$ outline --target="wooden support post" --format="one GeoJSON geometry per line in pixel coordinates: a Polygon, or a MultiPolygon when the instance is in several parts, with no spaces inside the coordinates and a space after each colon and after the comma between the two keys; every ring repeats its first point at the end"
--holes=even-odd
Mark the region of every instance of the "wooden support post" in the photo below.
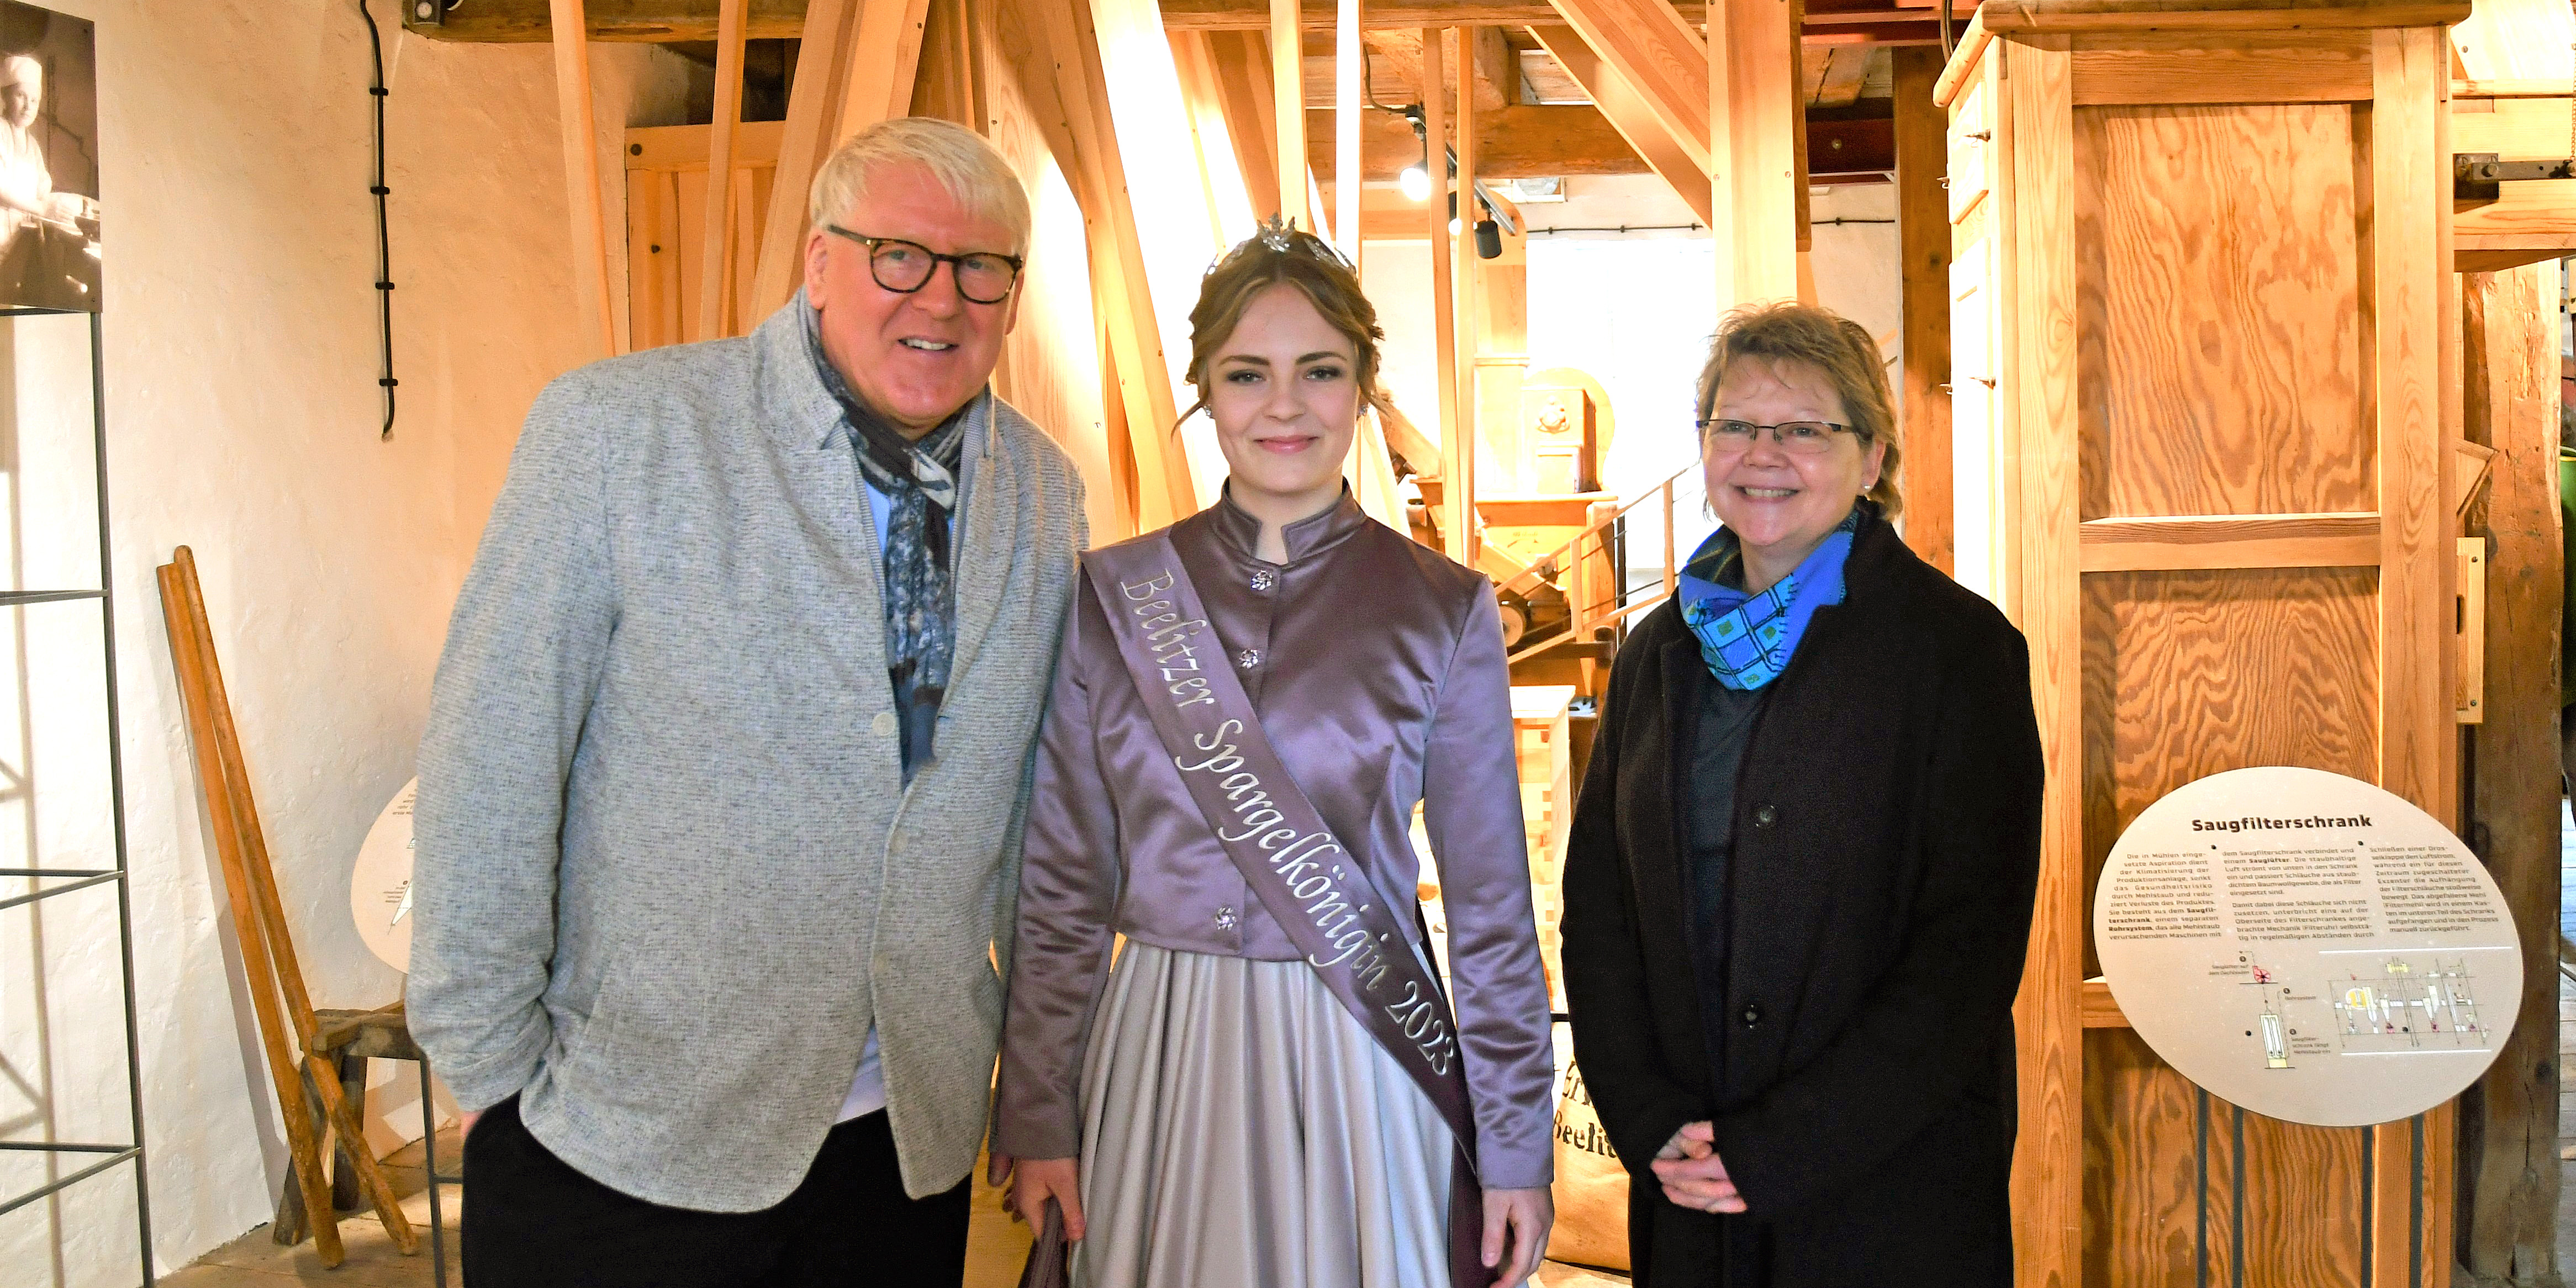
{"type": "Polygon", "coordinates": [[[1277,209],[1278,169],[1271,155],[1275,132],[1270,120],[1273,102],[1268,61],[1257,32],[1175,31],[1168,36],[1174,67],[1198,152],[1212,245],[1224,247],[1242,239],[1256,222],[1277,209]]]}
{"type": "Polygon", "coordinates": [[[1799,262],[1804,206],[1799,160],[1804,125],[1799,98],[1799,60],[1793,0],[1724,0],[1709,9],[1707,135],[1712,154],[1713,207],[1727,207],[1711,219],[1722,252],[1717,256],[1720,309],[1749,301],[1799,297],[1799,262]]]}
{"type": "Polygon", "coordinates": [[[562,137],[578,323],[587,359],[605,358],[618,351],[609,292],[603,206],[594,123],[583,0],[550,0],[559,125],[562,137]]]}
{"type": "Polygon", "coordinates": [[[1428,159],[1434,192],[1424,206],[1430,250],[1440,439],[1439,443],[1442,484],[1442,513],[1438,518],[1446,555],[1465,563],[1468,487],[1459,462],[1466,439],[1462,427],[1455,330],[1457,323],[1451,261],[1452,242],[1443,192],[1449,191],[1445,153],[1448,142],[1447,101],[1443,28],[1425,28],[1422,32],[1422,93],[1428,159]]]}
{"type": "Polygon", "coordinates": [[[1906,504],[1900,523],[1907,541],[1919,556],[1947,574],[1955,568],[1950,385],[1950,274],[1952,234],[1946,188],[1947,145],[1945,113],[1933,100],[1933,88],[1942,68],[1937,48],[1893,48],[1899,235],[1901,248],[1902,340],[1902,491],[1906,504]]]}
{"type": "Polygon", "coordinates": [[[1196,494],[1180,439],[1171,432],[1178,418],[1125,169],[1109,107],[1098,34],[1089,0],[1003,0],[997,6],[996,43],[1086,215],[1095,314],[1107,338],[1102,357],[1113,384],[1108,396],[1127,432],[1110,437],[1113,455],[1123,444],[1136,469],[1135,520],[1138,531],[1152,531],[1198,510],[1196,494]]]}
{"type": "Polygon", "coordinates": [[[819,154],[825,157],[842,142],[872,124],[907,114],[919,65],[919,55],[926,28],[928,0],[863,0],[857,15],[850,68],[837,132],[819,154]]]}
{"type": "Polygon", "coordinates": [[[1271,0],[1270,55],[1273,94],[1274,162],[1277,168],[1280,202],[1277,213],[1311,231],[1314,224],[1305,204],[1308,194],[1299,0],[1271,0]]]}
{"type": "Polygon", "coordinates": [[[1477,460],[1480,431],[1477,389],[1478,315],[1478,281],[1482,268],[1476,241],[1476,225],[1482,213],[1475,190],[1477,152],[1475,130],[1475,27],[1450,28],[1451,54],[1455,61],[1456,146],[1458,171],[1455,181],[1453,284],[1456,293],[1453,320],[1458,445],[1452,470],[1445,482],[1448,496],[1454,497],[1459,515],[1459,543],[1449,553],[1469,568],[1477,568],[1482,525],[1475,505],[1477,460]]]}
{"type": "Polygon", "coordinates": [[[2497,1282],[2538,1282],[2552,1267],[2560,1186],[2557,970],[2560,889],[2558,663],[2563,579],[2557,476],[2558,271],[2543,263],[2465,279],[2467,438],[2496,450],[2484,508],[2488,556],[2484,661],[2484,720],[2470,733],[2474,763],[2471,833],[2518,926],[2525,967],[2518,1015],[2503,1051],[2477,1086],[2475,1153],[2466,1159],[2469,1204],[2467,1269],[2497,1282]]]}
{"type": "Polygon", "coordinates": [[[2437,163],[2449,74],[2440,28],[2387,28],[2372,32],[2376,94],[2369,133],[2374,222],[2371,327],[2382,394],[2375,403],[2379,421],[2378,490],[2385,555],[2381,565],[2382,785],[2449,823],[2456,820],[2456,749],[2450,676],[2451,507],[2446,482],[2452,453],[2442,439],[2444,302],[2448,276],[2430,250],[2440,244],[2439,213],[2449,211],[2448,178],[2437,163]]]}
{"type": "MultiPolygon", "coordinates": [[[[2085,737],[2080,532],[2076,321],[2070,310],[2032,311],[2010,333],[2016,382],[2009,417],[2022,465],[2001,505],[2017,547],[2009,603],[2029,637],[2034,702],[2048,783],[2042,819],[2044,853],[2057,857],[2083,854],[2085,737]]],[[[2079,1012],[2086,884],[2080,861],[2044,863],[2036,898],[2027,969],[2015,1006],[2020,1092],[2020,1129],[2013,1176],[2016,1251],[2025,1283],[2080,1283],[2083,1247],[2083,1046],[2079,1012]]],[[[2023,301],[2073,299],[2078,284],[2074,137],[2069,41],[2050,35],[2007,47],[2000,77],[2019,143],[2013,172],[2016,290],[2023,301]]]]}
{"type": "Polygon", "coordinates": [[[1336,15],[1335,160],[1333,175],[1336,188],[1335,234],[1338,247],[1357,272],[1362,260],[1363,248],[1361,202],[1363,186],[1361,148],[1367,54],[1362,35],[1362,0],[1338,0],[1336,15]]]}
{"type": "Polygon", "coordinates": [[[747,314],[762,318],[792,298],[802,283],[804,243],[810,226],[809,190],[817,167],[829,148],[829,123],[838,120],[848,72],[852,22],[860,0],[809,0],[786,120],[747,314]]]}
{"type": "Polygon", "coordinates": [[[755,321],[787,303],[802,283],[804,245],[810,226],[809,191],[820,165],[840,143],[868,125],[909,111],[926,21],[927,0],[810,0],[795,84],[792,88],[768,218],[746,321],[755,321]]]}
{"type": "Polygon", "coordinates": [[[721,0],[704,228],[705,247],[701,264],[699,338],[710,340],[731,335],[739,318],[739,309],[731,307],[737,286],[733,272],[733,162],[740,125],[743,78],[744,30],[749,0],[721,0]]]}

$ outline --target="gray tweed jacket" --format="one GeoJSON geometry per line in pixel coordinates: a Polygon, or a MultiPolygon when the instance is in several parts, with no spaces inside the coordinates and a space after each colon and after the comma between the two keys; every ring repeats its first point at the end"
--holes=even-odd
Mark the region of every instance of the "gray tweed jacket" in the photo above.
{"type": "Polygon", "coordinates": [[[1010,953],[1035,734],[1086,531],[1080,478],[1067,457],[1027,419],[988,394],[970,412],[966,506],[955,547],[958,642],[932,760],[903,785],[880,602],[880,556],[847,428],[807,359],[797,299],[747,338],[653,350],[590,365],[554,381],[534,404],[453,617],[420,755],[409,1024],[461,1105],[477,1109],[518,1094],[526,1127],[551,1150],[591,1178],[652,1202],[701,1210],[757,1211],[787,1197],[820,1150],[875,1025],[905,1188],[918,1197],[949,1189],[972,1168],[984,1130],[1010,953]]]}

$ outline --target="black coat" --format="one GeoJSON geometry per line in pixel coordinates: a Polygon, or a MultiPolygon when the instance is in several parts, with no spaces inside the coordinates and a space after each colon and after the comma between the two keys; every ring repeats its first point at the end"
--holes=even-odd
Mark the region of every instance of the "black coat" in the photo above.
{"type": "Polygon", "coordinates": [[[1630,1232],[1639,1288],[1703,1288],[1724,1278],[1729,1287],[2009,1285],[2013,1271],[2007,1182],[2017,1117],[2011,1008],[2023,967],[2039,862],[2042,767],[2024,639],[1993,606],[1917,559],[1884,521],[1867,520],[1853,542],[1844,604],[1819,610],[1752,730],[1735,795],[1723,1070],[1713,1076],[1684,920],[1691,724],[1710,676],[1674,602],[1650,612],[1619,653],[1574,820],[1564,874],[1563,959],[1577,1058],[1608,1137],[1632,1173],[1630,1232]],[[1749,1212],[1721,1217],[1671,1205],[1646,1164],[1685,1122],[1706,1119],[1749,1212]]]}

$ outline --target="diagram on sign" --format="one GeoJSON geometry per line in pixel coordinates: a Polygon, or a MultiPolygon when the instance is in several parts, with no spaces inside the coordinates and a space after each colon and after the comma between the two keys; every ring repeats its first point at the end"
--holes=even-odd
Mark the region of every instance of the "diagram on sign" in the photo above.
{"type": "Polygon", "coordinates": [[[2249,977],[2242,983],[2257,990],[2260,1009],[2256,1028],[2247,1031],[2247,1036],[2260,1038],[2265,1054],[2266,1069],[2292,1069],[2289,1039],[2293,1032],[2280,1009],[2291,1001],[2289,988],[2279,985],[2272,972],[2239,953],[2249,977]]]}
{"type": "Polygon", "coordinates": [[[2479,1021],[2466,958],[2433,958],[2421,965],[2407,957],[2355,951],[2347,956],[2372,958],[2328,983],[2345,1055],[2386,1055],[2488,1046],[2488,1034],[2479,1021]]]}

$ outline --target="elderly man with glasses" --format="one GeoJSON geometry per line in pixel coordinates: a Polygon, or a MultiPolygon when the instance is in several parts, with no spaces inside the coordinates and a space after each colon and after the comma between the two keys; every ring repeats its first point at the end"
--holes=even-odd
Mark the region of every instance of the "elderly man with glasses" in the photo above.
{"type": "Polygon", "coordinates": [[[555,381],[533,408],[450,628],[420,759],[411,1026],[468,1116],[467,1273],[476,1286],[957,1284],[963,1267],[969,1173],[984,1135],[1015,901],[1033,739],[1085,532],[1081,479],[1045,433],[986,389],[1014,315],[1031,209],[1017,178],[983,139],[947,122],[905,118],[862,131],[826,162],[813,187],[803,292],[746,338],[662,349],[591,365],[555,381]]]}

